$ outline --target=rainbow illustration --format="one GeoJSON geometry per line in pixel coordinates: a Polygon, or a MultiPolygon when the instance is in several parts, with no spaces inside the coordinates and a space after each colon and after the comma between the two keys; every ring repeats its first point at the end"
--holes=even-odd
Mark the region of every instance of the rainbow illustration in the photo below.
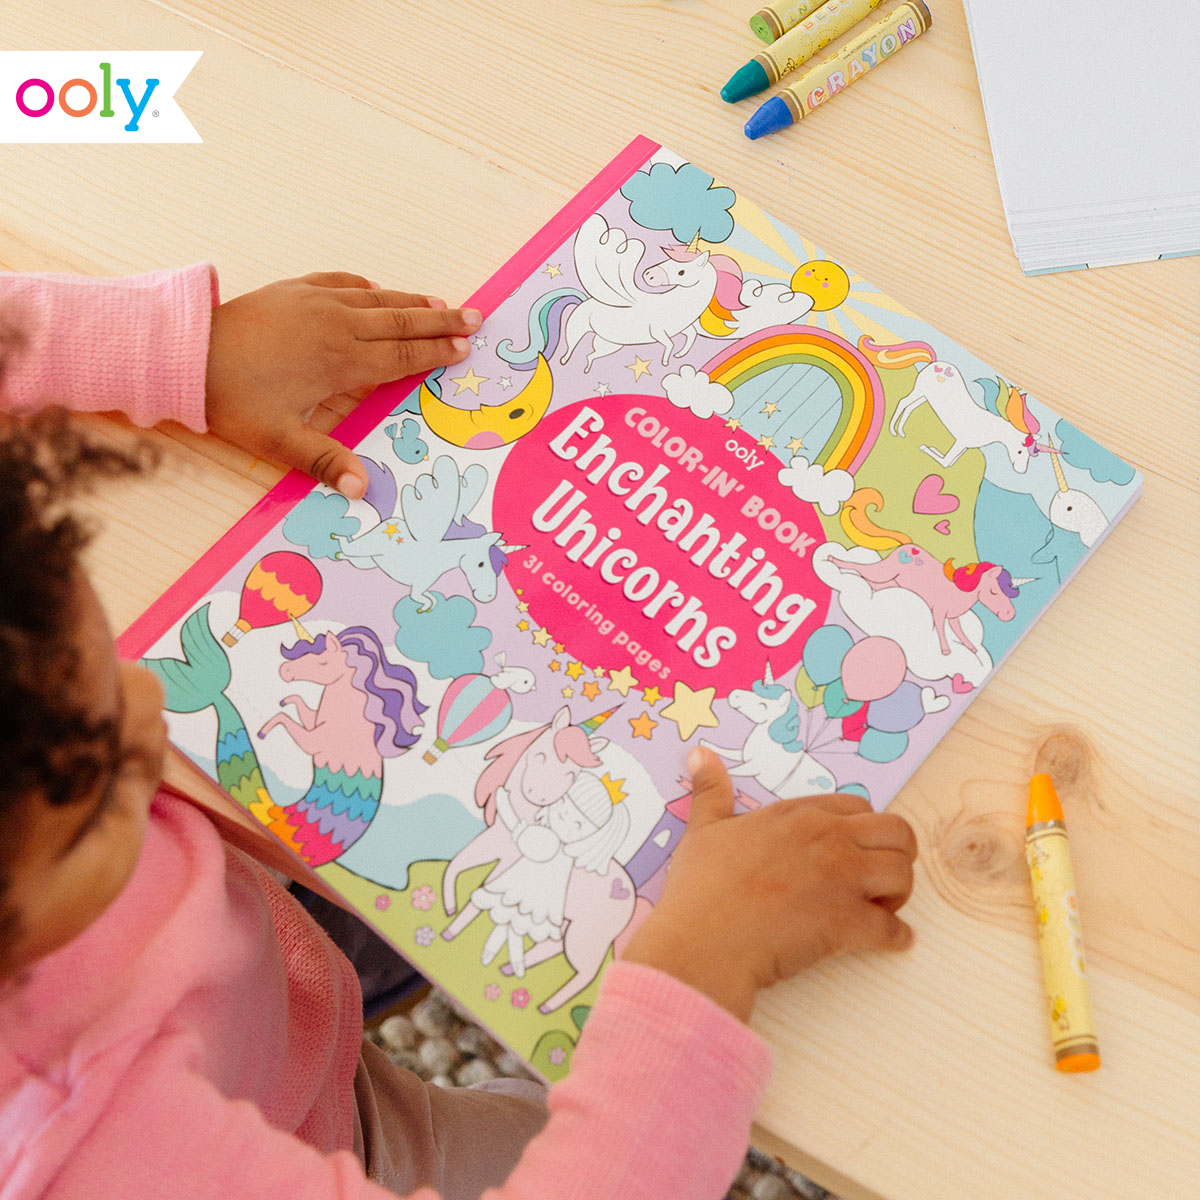
{"type": "Polygon", "coordinates": [[[854,346],[832,332],[813,327],[788,325],[769,327],[726,348],[701,368],[714,381],[735,392],[738,387],[766,371],[793,363],[821,367],[840,387],[843,411],[833,431],[813,460],[828,471],[838,467],[853,474],[868,456],[881,430],[884,414],[884,393],[874,365],[854,346]]]}

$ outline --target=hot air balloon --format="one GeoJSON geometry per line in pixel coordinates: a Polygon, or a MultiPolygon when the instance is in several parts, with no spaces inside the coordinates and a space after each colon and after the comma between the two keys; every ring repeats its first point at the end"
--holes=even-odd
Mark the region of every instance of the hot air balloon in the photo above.
{"type": "Polygon", "coordinates": [[[438,734],[433,745],[424,755],[425,761],[432,764],[447,750],[461,746],[472,745],[495,737],[506,728],[512,717],[512,704],[506,691],[495,687],[487,675],[467,674],[455,678],[448,687],[439,706],[437,726],[438,734]]]}
{"type": "Polygon", "coordinates": [[[238,620],[221,638],[226,645],[233,646],[244,634],[252,629],[292,622],[299,637],[307,641],[313,640],[297,619],[309,611],[320,597],[323,585],[321,576],[315,565],[301,554],[289,551],[277,551],[265,555],[251,569],[242,588],[238,620]]]}

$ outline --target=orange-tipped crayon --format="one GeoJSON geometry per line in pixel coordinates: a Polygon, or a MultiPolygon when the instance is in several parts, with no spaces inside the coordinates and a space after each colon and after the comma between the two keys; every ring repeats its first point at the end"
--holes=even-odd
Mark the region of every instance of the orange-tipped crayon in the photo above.
{"type": "Polygon", "coordinates": [[[1043,773],[1034,776],[1030,783],[1026,825],[1026,856],[1031,876],[1056,1068],[1064,1072],[1084,1072],[1096,1070],[1101,1064],[1090,1005],[1080,920],[1062,808],[1050,777],[1043,773]]]}

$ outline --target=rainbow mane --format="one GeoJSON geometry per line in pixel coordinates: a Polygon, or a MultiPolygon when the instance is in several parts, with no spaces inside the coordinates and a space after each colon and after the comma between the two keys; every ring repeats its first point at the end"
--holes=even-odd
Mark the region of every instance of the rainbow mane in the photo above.
{"type": "Polygon", "coordinates": [[[1026,395],[1019,388],[1007,384],[998,377],[994,379],[981,379],[976,381],[983,389],[986,408],[1004,419],[1020,432],[1026,435],[1025,443],[1027,447],[1032,446],[1036,435],[1040,429],[1040,424],[1030,410],[1026,402],[1026,395]]]}
{"type": "Polygon", "coordinates": [[[861,353],[876,367],[891,369],[899,369],[922,363],[929,363],[936,360],[935,352],[928,344],[917,341],[908,342],[891,345],[878,345],[865,333],[858,340],[857,346],[861,353]]]}

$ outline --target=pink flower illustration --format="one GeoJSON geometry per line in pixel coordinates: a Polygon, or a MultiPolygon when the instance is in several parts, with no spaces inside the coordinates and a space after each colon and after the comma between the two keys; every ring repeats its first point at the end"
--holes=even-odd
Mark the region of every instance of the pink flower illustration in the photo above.
{"type": "Polygon", "coordinates": [[[424,911],[430,910],[433,906],[435,898],[435,893],[431,886],[425,885],[414,890],[411,897],[412,906],[417,909],[424,911]]]}
{"type": "Polygon", "coordinates": [[[499,999],[502,993],[501,987],[495,983],[490,983],[484,987],[484,995],[487,1000],[491,1001],[495,1001],[499,999]]]}
{"type": "Polygon", "coordinates": [[[551,1049],[548,1056],[551,1063],[555,1065],[560,1065],[566,1061],[567,1055],[566,1050],[560,1046],[556,1046],[551,1049]]]}
{"type": "Polygon", "coordinates": [[[530,1000],[530,994],[526,988],[518,988],[513,991],[511,995],[511,1002],[513,1006],[520,1009],[524,1009],[528,1004],[530,1000]]]}
{"type": "Polygon", "coordinates": [[[435,931],[430,925],[424,925],[415,930],[414,937],[417,944],[423,947],[427,947],[432,944],[435,938],[435,931]]]}
{"type": "Polygon", "coordinates": [[[375,899],[375,907],[381,911],[385,911],[389,908],[391,901],[390,897],[385,894],[379,894],[375,899]]]}

